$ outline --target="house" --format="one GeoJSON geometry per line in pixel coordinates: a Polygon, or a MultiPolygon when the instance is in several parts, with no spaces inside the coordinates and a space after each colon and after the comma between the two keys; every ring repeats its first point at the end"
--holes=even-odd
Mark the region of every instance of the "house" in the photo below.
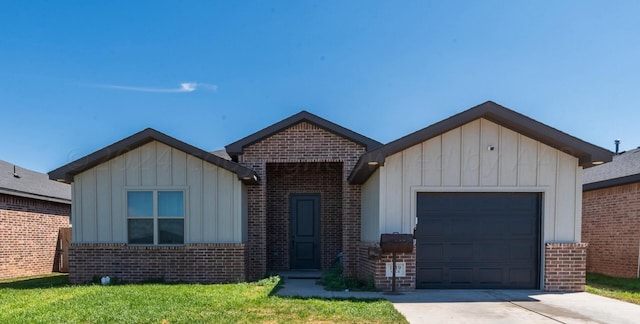
{"type": "Polygon", "coordinates": [[[70,253],[72,282],[85,282],[97,276],[108,275],[135,281],[161,277],[169,281],[227,282],[259,279],[270,271],[330,268],[340,252],[345,276],[373,279],[380,289],[390,289],[391,279],[384,274],[391,255],[377,251],[381,233],[415,233],[415,250],[396,255],[405,268],[404,276],[398,278],[399,289],[432,288],[526,288],[552,290],[583,290],[586,247],[581,241],[581,169],[611,160],[612,153],[568,135],[489,101],[385,145],[305,111],[301,112],[226,146],[229,160],[194,147],[149,128],[49,173],[50,178],[73,184],[73,242],[70,253]]]}
{"type": "Polygon", "coordinates": [[[0,160],[0,279],[7,278],[47,274],[53,271],[59,271],[59,257],[57,249],[58,237],[60,228],[69,228],[69,217],[71,213],[71,192],[70,185],[49,180],[48,175],[22,168],[13,164],[0,160]]]}
{"type": "Polygon", "coordinates": [[[588,243],[587,271],[625,278],[640,278],[640,148],[614,155],[612,162],[585,170],[584,174],[583,197],[583,241],[588,243]]]}

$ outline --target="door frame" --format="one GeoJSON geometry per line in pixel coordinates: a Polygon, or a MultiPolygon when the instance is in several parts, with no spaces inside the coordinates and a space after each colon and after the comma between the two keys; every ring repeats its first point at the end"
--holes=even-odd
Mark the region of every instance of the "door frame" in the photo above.
{"type": "Polygon", "coordinates": [[[290,249],[289,250],[289,268],[293,270],[302,269],[321,269],[321,193],[289,193],[289,234],[288,236],[290,249]],[[314,237],[313,241],[314,245],[314,252],[315,256],[313,261],[314,265],[311,267],[298,267],[294,261],[296,260],[295,255],[296,241],[294,235],[294,230],[297,225],[295,206],[294,202],[299,199],[313,199],[314,203],[314,212],[317,216],[314,220],[313,225],[314,229],[314,237]]]}

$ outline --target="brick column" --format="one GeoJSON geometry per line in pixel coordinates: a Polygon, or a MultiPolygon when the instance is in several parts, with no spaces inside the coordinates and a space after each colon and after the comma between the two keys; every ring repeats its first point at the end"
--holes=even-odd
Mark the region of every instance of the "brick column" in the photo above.
{"type": "Polygon", "coordinates": [[[244,166],[246,166],[256,171],[262,179],[260,185],[247,186],[248,202],[248,227],[247,250],[246,261],[247,259],[247,280],[254,281],[261,279],[266,275],[267,267],[267,250],[266,246],[267,242],[266,231],[267,228],[266,223],[266,165],[265,163],[258,163],[244,166]]]}
{"type": "MultiPolygon", "coordinates": [[[[368,281],[373,279],[375,287],[383,291],[392,291],[392,278],[386,276],[386,262],[392,262],[392,253],[380,253],[379,257],[373,258],[369,257],[369,248],[379,248],[379,244],[373,243],[359,242],[359,269],[358,274],[359,278],[368,281]]],[[[406,276],[396,278],[396,291],[406,291],[415,290],[416,284],[416,262],[415,245],[412,253],[398,253],[396,256],[396,262],[405,262],[406,266],[406,276]]]]}
{"type": "Polygon", "coordinates": [[[350,186],[345,182],[343,185],[343,204],[342,227],[342,231],[343,273],[345,277],[356,277],[358,268],[358,243],[360,240],[360,186],[350,186]]]}
{"type": "Polygon", "coordinates": [[[580,292],[585,290],[586,277],[587,243],[545,243],[545,267],[544,290],[549,291],[580,292]]]}

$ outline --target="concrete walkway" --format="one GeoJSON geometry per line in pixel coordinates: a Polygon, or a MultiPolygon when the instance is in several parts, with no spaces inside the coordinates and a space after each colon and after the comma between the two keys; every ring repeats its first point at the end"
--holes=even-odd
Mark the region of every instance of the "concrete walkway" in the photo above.
{"type": "Polygon", "coordinates": [[[340,291],[326,291],[323,286],[317,285],[316,282],[320,277],[307,278],[293,277],[288,277],[282,274],[279,274],[284,281],[284,285],[276,292],[276,296],[301,297],[337,298],[379,299],[383,299],[382,294],[378,292],[362,292],[340,291]]]}
{"type": "Polygon", "coordinates": [[[281,274],[284,280],[283,286],[275,295],[282,296],[333,298],[361,298],[378,299],[385,298],[391,301],[396,309],[405,316],[410,323],[617,323],[640,323],[640,306],[587,293],[551,293],[528,290],[418,290],[397,295],[390,295],[377,292],[326,291],[323,287],[316,284],[317,278],[300,279],[297,275],[290,278],[281,274]]]}

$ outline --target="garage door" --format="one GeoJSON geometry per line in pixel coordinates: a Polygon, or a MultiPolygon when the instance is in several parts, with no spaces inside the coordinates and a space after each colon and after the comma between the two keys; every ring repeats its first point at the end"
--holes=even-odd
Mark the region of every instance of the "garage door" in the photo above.
{"type": "Polygon", "coordinates": [[[418,193],[417,202],[417,212],[418,222],[416,230],[417,288],[475,289],[482,288],[518,289],[537,289],[539,285],[540,253],[540,194],[534,193],[418,193]]]}

